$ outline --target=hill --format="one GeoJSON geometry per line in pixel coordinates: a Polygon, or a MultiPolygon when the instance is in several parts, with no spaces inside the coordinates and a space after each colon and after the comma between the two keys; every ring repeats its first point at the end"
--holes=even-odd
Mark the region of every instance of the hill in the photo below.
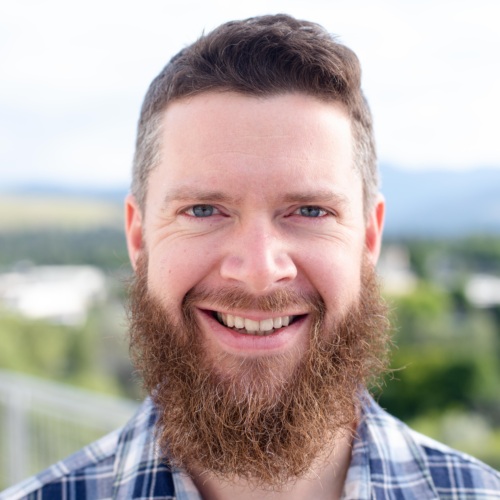
{"type": "Polygon", "coordinates": [[[381,167],[382,181],[382,189],[387,201],[387,213],[386,232],[388,236],[419,237],[452,237],[473,234],[500,234],[500,169],[481,169],[466,171],[452,171],[436,170],[408,171],[384,165],[381,167]]]}
{"type": "MultiPolygon", "coordinates": [[[[387,218],[385,231],[388,237],[456,237],[474,234],[500,234],[500,169],[480,169],[464,171],[424,170],[416,171],[399,169],[388,165],[381,165],[382,189],[387,201],[387,218]]],[[[0,194],[0,231],[58,227],[69,229],[108,227],[120,230],[123,226],[123,200],[127,189],[117,189],[113,191],[69,190],[59,186],[26,186],[17,190],[0,194]]]]}
{"type": "Polygon", "coordinates": [[[113,193],[100,193],[65,191],[59,189],[27,190],[0,194],[0,231],[17,232],[43,229],[48,228],[70,230],[83,230],[95,228],[123,228],[123,197],[120,198],[113,193]]]}

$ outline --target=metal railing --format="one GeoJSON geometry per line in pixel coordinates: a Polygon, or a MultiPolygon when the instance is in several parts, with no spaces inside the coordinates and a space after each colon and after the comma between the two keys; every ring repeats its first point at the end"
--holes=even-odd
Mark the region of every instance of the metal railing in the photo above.
{"type": "Polygon", "coordinates": [[[132,401],[98,394],[61,384],[19,374],[0,369],[0,490],[5,488],[45,468],[112,430],[124,424],[136,409],[138,405],[132,401]]]}

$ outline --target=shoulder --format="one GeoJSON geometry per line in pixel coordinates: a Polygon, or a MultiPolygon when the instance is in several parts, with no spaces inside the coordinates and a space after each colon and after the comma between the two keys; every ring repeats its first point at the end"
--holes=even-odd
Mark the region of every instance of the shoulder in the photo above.
{"type": "Polygon", "coordinates": [[[453,449],[415,431],[408,429],[409,436],[422,451],[427,461],[427,467],[432,477],[437,492],[444,498],[459,498],[457,492],[463,492],[468,494],[467,498],[482,498],[486,499],[500,498],[500,473],[482,462],[466,454],[453,449]]]}
{"type": "Polygon", "coordinates": [[[119,429],[109,434],[67,458],[53,465],[44,471],[0,493],[0,499],[4,500],[68,498],[91,498],[88,491],[96,491],[100,496],[96,495],[95,498],[111,498],[111,493],[113,470],[118,442],[121,430],[119,429]]]}
{"type": "Polygon", "coordinates": [[[160,460],[156,451],[153,428],[157,416],[151,402],[148,398],[134,416],[124,427],[113,432],[84,448],[68,458],[57,463],[41,473],[1,493],[0,500],[51,500],[59,498],[70,500],[102,500],[114,498],[157,498],[160,490],[163,498],[170,498],[174,493],[172,474],[167,466],[160,460]]]}
{"type": "Polygon", "coordinates": [[[387,485],[390,481],[393,489],[408,490],[412,482],[424,491],[432,492],[435,496],[429,495],[421,498],[460,499],[500,499],[500,473],[478,460],[414,431],[403,423],[380,408],[371,398],[367,397],[363,404],[363,414],[362,429],[366,451],[369,456],[372,470],[377,481],[387,485]]]}

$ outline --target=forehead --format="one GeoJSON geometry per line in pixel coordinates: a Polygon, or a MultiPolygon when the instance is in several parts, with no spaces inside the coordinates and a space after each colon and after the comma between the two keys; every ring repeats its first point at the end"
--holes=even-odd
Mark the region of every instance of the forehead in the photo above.
{"type": "Polygon", "coordinates": [[[283,142],[296,153],[301,153],[307,157],[316,149],[324,149],[325,153],[332,147],[339,148],[339,140],[346,144],[351,142],[350,121],[347,112],[341,103],[323,101],[301,93],[292,93],[263,97],[257,97],[229,92],[209,92],[172,102],[168,107],[163,118],[163,128],[162,145],[173,142],[184,142],[183,138],[209,151],[222,145],[235,146],[255,142],[263,152],[270,146],[278,146],[283,142]],[[290,144],[290,138],[300,137],[306,141],[290,144]]]}
{"type": "MultiPolygon", "coordinates": [[[[206,93],[176,101],[169,105],[163,117],[160,145],[160,166],[152,172],[149,187],[154,191],[159,184],[165,190],[188,189],[193,186],[216,189],[220,186],[228,187],[266,190],[270,182],[274,183],[274,191],[285,191],[288,187],[296,192],[298,187],[308,190],[331,187],[353,182],[354,177],[359,177],[353,166],[352,134],[349,117],[341,103],[325,102],[303,94],[286,94],[262,98],[227,92],[223,93],[206,93]]],[[[355,178],[356,186],[361,181],[355,178]]]]}

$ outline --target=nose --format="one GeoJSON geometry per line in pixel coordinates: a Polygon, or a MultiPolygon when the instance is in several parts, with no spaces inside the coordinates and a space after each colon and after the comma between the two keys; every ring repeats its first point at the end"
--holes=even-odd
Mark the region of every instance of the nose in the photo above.
{"type": "Polygon", "coordinates": [[[270,291],[277,285],[283,285],[293,280],[297,275],[297,269],[288,248],[289,244],[285,239],[273,226],[272,221],[265,221],[261,219],[257,219],[244,223],[240,223],[237,228],[226,242],[226,251],[221,264],[220,271],[221,277],[226,280],[237,282],[244,285],[249,291],[257,294],[270,291]]]}

